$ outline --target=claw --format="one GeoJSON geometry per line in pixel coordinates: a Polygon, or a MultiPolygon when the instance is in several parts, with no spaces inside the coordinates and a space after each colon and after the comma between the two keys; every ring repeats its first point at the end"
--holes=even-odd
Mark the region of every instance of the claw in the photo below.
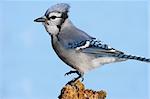
{"type": "Polygon", "coordinates": [[[84,78],[82,76],[81,79],[82,83],[84,80],[84,78]]]}
{"type": "Polygon", "coordinates": [[[70,71],[66,73],[65,76],[68,75],[72,74],[73,73],[77,73],[78,75],[79,76],[75,78],[68,82],[67,84],[71,85],[75,82],[81,78],[81,82],[82,81],[84,80],[83,75],[84,74],[78,71],[70,71]]]}
{"type": "Polygon", "coordinates": [[[77,73],[78,75],[78,71],[70,71],[64,74],[66,75],[63,76],[69,75],[73,73],[77,73]]]}

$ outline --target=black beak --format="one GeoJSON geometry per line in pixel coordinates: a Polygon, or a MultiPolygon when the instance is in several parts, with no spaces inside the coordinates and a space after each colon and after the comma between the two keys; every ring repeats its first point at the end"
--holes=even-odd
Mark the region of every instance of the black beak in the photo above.
{"type": "Polygon", "coordinates": [[[46,20],[46,18],[42,17],[35,19],[34,22],[45,22],[46,20]]]}

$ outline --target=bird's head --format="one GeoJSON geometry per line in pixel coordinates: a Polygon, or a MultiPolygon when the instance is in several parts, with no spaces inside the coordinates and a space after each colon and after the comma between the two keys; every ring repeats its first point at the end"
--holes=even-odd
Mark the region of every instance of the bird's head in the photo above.
{"type": "Polygon", "coordinates": [[[60,3],[55,5],[54,5],[49,8],[46,12],[44,16],[36,19],[33,21],[38,22],[42,22],[42,23],[44,26],[47,32],[52,35],[57,35],[60,31],[63,24],[68,17],[68,13],[70,6],[68,4],[64,3],[60,3]]]}

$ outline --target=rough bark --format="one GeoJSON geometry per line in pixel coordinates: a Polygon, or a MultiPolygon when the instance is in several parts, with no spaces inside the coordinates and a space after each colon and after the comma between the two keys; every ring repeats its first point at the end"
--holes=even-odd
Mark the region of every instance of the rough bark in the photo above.
{"type": "Polygon", "coordinates": [[[57,98],[62,99],[106,99],[106,92],[102,90],[100,91],[94,91],[90,89],[85,89],[85,87],[83,83],[78,80],[79,81],[74,82],[73,84],[69,84],[65,85],[62,89],[59,97],[57,98]]]}

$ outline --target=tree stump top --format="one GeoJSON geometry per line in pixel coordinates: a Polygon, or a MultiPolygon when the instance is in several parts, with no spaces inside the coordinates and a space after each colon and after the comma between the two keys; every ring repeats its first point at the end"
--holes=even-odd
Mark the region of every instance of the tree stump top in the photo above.
{"type": "Polygon", "coordinates": [[[83,83],[79,80],[77,81],[70,85],[70,84],[65,85],[62,89],[59,97],[57,98],[62,99],[106,99],[106,92],[102,90],[100,91],[94,91],[90,89],[85,89],[85,87],[83,83]]]}

